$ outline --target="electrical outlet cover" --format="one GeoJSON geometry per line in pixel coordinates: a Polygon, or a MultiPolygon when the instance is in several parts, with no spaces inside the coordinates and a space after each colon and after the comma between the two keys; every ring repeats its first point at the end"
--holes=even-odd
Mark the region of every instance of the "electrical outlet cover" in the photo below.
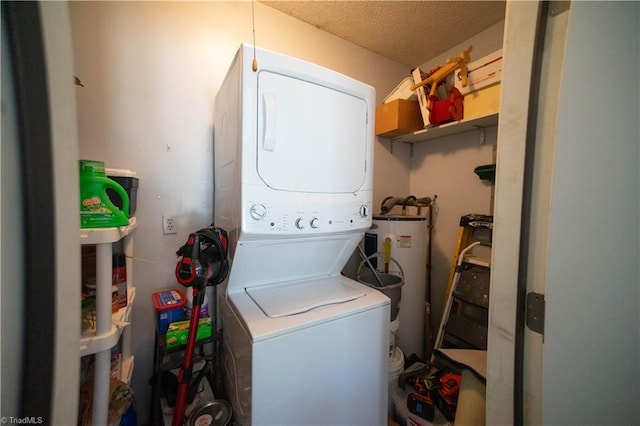
{"type": "Polygon", "coordinates": [[[177,232],[177,224],[176,220],[175,215],[163,215],[162,221],[163,227],[163,234],[176,234],[177,232]]]}

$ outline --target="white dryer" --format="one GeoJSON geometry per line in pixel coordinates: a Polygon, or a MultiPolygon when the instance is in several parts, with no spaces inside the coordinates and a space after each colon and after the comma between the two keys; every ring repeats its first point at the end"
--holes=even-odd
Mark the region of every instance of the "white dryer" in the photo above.
{"type": "Polygon", "coordinates": [[[229,231],[231,269],[221,303],[226,384],[237,425],[383,425],[387,420],[389,299],[378,291],[342,276],[340,272],[371,224],[373,148],[374,89],[339,73],[293,58],[243,44],[237,54],[215,100],[215,224],[229,231]],[[257,70],[251,69],[255,54],[257,70]]]}

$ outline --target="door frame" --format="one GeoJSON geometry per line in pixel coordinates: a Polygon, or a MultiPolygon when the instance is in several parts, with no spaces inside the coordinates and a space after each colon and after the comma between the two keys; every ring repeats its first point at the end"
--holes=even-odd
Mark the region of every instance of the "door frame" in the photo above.
{"type": "Polygon", "coordinates": [[[517,424],[522,422],[517,404],[519,398],[516,394],[519,380],[516,373],[516,344],[518,329],[519,304],[522,298],[518,283],[521,278],[521,267],[523,216],[523,196],[525,192],[527,145],[533,123],[530,114],[530,104],[534,71],[535,44],[538,36],[539,20],[530,18],[540,16],[543,4],[536,2],[507,2],[504,33],[500,112],[496,161],[496,171],[492,260],[488,339],[486,390],[486,424],[517,424]]]}

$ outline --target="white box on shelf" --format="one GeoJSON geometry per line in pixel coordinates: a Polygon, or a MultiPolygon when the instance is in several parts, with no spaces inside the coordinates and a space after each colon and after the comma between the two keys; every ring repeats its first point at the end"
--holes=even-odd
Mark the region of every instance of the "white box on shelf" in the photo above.
{"type": "MultiPolygon", "coordinates": [[[[429,116],[428,103],[428,96],[423,85],[415,90],[420,108],[424,124],[425,127],[430,124],[429,116]]],[[[412,72],[414,84],[418,84],[422,81],[422,77],[420,69],[416,67],[412,72]]]]}
{"type": "Polygon", "coordinates": [[[385,98],[383,103],[388,103],[398,99],[409,100],[416,100],[416,93],[411,89],[414,84],[412,77],[405,77],[385,98]]]}
{"type": "Polygon", "coordinates": [[[456,73],[455,86],[463,96],[471,92],[499,83],[501,80],[502,58],[502,49],[499,50],[480,59],[472,62],[467,65],[468,73],[467,86],[463,88],[459,69],[456,73]]]}

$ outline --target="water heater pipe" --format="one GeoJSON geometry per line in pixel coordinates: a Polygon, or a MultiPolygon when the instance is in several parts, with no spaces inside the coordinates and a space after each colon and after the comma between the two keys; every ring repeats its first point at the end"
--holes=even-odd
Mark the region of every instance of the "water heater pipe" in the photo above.
{"type": "Polygon", "coordinates": [[[385,215],[389,213],[396,205],[402,205],[402,216],[406,215],[406,206],[413,206],[418,207],[418,215],[421,215],[421,211],[422,207],[430,206],[433,200],[429,197],[416,198],[414,195],[410,195],[404,198],[392,197],[393,196],[387,197],[382,201],[380,209],[380,215],[385,215]]]}
{"type": "Polygon", "coordinates": [[[402,203],[403,199],[390,196],[383,199],[383,200],[381,204],[380,211],[380,215],[384,215],[390,212],[391,210],[394,206],[402,203]]]}
{"type": "Polygon", "coordinates": [[[428,241],[427,264],[427,277],[429,288],[427,295],[427,301],[431,306],[432,295],[431,293],[432,291],[431,273],[432,269],[432,236],[433,226],[432,222],[433,218],[433,207],[438,197],[435,193],[432,200],[431,198],[430,200],[428,216],[428,241]]]}

